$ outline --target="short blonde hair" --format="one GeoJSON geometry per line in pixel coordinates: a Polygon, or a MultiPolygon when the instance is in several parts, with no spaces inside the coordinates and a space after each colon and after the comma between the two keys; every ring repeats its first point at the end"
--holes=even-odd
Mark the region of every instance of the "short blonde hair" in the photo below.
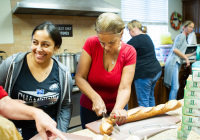
{"type": "Polygon", "coordinates": [[[186,20],[182,25],[182,30],[183,32],[183,27],[186,27],[193,23],[194,25],[194,22],[190,20],[186,20]]]}
{"type": "Polygon", "coordinates": [[[114,34],[121,33],[121,31],[125,28],[125,24],[121,18],[116,14],[112,13],[104,13],[100,15],[97,19],[95,25],[95,29],[97,33],[109,33],[114,34]]]}
{"type": "Polygon", "coordinates": [[[127,28],[129,29],[133,29],[135,27],[139,28],[143,33],[146,33],[147,31],[147,27],[146,26],[142,26],[141,22],[140,22],[136,20],[133,20],[127,24],[127,28]]]}

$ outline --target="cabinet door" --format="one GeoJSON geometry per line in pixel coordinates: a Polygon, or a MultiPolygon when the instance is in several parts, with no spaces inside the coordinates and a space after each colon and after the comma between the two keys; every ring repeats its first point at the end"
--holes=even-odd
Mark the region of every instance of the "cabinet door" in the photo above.
{"type": "Polygon", "coordinates": [[[137,97],[135,89],[134,82],[132,84],[131,90],[131,94],[128,104],[128,109],[131,109],[139,106],[139,105],[137,101],[137,97]]]}
{"type": "Polygon", "coordinates": [[[163,104],[167,102],[169,97],[169,90],[163,85],[164,77],[164,70],[161,76],[157,82],[154,90],[155,103],[156,105],[163,104]]]}
{"type": "Polygon", "coordinates": [[[195,32],[198,38],[200,38],[200,22],[199,24],[200,20],[200,13],[199,15],[200,9],[199,11],[200,7],[200,0],[182,0],[182,5],[183,3],[182,7],[183,17],[183,22],[187,20],[192,20],[195,24],[195,32]]]}
{"type": "Polygon", "coordinates": [[[184,95],[184,90],[186,83],[187,77],[188,79],[189,74],[191,74],[191,66],[187,67],[186,68],[186,64],[183,64],[181,67],[181,69],[179,73],[179,90],[177,94],[177,99],[180,100],[178,99],[183,99],[184,95]]]}

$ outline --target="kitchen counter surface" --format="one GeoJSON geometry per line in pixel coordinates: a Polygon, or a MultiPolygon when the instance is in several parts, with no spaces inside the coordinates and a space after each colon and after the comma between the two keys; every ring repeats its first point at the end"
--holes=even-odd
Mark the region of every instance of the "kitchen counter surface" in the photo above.
{"type": "MultiPolygon", "coordinates": [[[[165,62],[159,61],[159,62],[161,66],[161,67],[165,67],[165,62]]],[[[194,59],[189,59],[190,63],[193,63],[197,61],[194,59]]],[[[183,64],[186,64],[186,62],[187,61],[183,60],[183,64]]]]}
{"type": "MultiPolygon", "coordinates": [[[[172,129],[164,131],[151,137],[147,138],[149,140],[181,140],[177,138],[177,130],[178,128],[175,129],[172,129]]],[[[93,137],[94,140],[95,140],[96,137],[97,139],[97,134],[94,133],[88,129],[83,129],[85,130],[81,130],[73,133],[74,134],[85,136],[88,136],[93,137]]],[[[167,114],[172,115],[178,117],[182,119],[182,108],[180,108],[174,111],[167,112],[167,114]]],[[[180,100],[182,103],[183,105],[183,100],[180,100]]],[[[181,122],[177,125],[180,126],[181,122]]]]}

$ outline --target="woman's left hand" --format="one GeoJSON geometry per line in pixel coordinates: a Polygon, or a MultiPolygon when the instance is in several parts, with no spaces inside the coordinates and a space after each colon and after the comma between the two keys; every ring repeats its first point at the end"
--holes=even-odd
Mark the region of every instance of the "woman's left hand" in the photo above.
{"type": "Polygon", "coordinates": [[[114,109],[110,114],[110,118],[113,119],[115,119],[115,122],[119,125],[123,124],[123,122],[124,124],[127,118],[127,113],[125,109],[114,109]]]}

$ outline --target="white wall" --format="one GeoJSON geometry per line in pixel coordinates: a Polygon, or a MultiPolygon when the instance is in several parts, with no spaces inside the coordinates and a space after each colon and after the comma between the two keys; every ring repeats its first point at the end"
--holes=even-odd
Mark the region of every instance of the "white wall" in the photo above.
{"type": "MultiPolygon", "coordinates": [[[[170,20],[171,15],[173,12],[177,12],[181,14],[182,16],[182,0],[168,0],[168,24],[169,22],[168,26],[168,30],[172,35],[172,40],[176,39],[174,38],[181,32],[180,28],[179,30],[175,30],[171,27],[170,20]]],[[[111,4],[116,7],[121,9],[121,0],[103,0],[111,4]]],[[[175,24],[178,24],[178,22],[176,23],[175,21],[175,24]]]]}
{"type": "MultiPolygon", "coordinates": [[[[103,0],[111,4],[117,8],[121,9],[121,0],[103,0]]],[[[121,17],[121,14],[118,15],[121,17]]]]}
{"type": "MultiPolygon", "coordinates": [[[[14,42],[13,35],[12,17],[11,9],[10,4],[10,0],[1,0],[0,9],[0,32],[0,44],[9,44],[14,42]]],[[[171,14],[175,11],[181,14],[182,16],[182,0],[168,0],[168,23],[169,21],[168,28],[169,31],[172,35],[172,39],[174,40],[176,36],[180,33],[181,30],[179,30],[177,31],[172,28],[170,24],[170,18],[171,14]]],[[[103,0],[111,4],[116,7],[121,9],[121,0],[103,0]]]]}
{"type": "Polygon", "coordinates": [[[10,0],[1,0],[0,5],[0,44],[10,44],[14,43],[13,31],[12,18],[11,8],[10,4],[10,0]]]}
{"type": "MultiPolygon", "coordinates": [[[[175,30],[171,27],[170,20],[171,15],[173,12],[177,12],[181,14],[182,17],[182,0],[168,0],[168,30],[172,35],[172,40],[174,40],[177,35],[180,34],[181,30],[182,29],[176,30],[175,30]]],[[[173,23],[175,23],[177,26],[178,22],[178,21],[173,23]]]]}
{"type": "Polygon", "coordinates": [[[111,4],[116,7],[121,9],[121,0],[103,0],[111,4]]]}

